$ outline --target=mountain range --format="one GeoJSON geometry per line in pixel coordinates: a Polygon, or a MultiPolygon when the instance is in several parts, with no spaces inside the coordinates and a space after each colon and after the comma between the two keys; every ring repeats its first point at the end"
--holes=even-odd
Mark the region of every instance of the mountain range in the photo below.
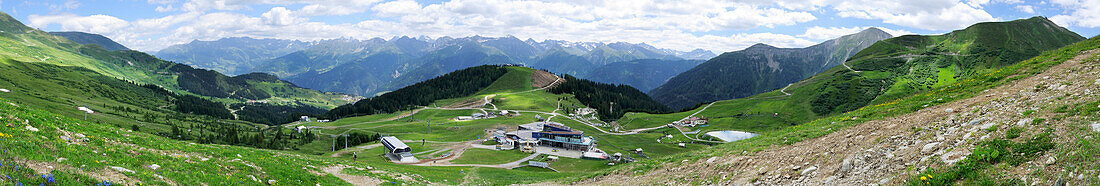
{"type": "MultiPolygon", "coordinates": [[[[646,44],[586,42],[573,42],[554,40],[536,41],[532,39],[522,40],[512,36],[500,37],[489,37],[475,36],[459,38],[445,37],[436,38],[403,36],[387,39],[377,38],[362,40],[344,38],[309,42],[269,39],[229,38],[212,41],[199,41],[173,46],[157,52],[157,57],[231,74],[254,72],[270,73],[303,87],[325,91],[331,91],[370,96],[389,91],[456,70],[485,64],[520,64],[557,73],[570,74],[582,78],[595,69],[607,64],[643,59],[680,60],[685,59],[707,59],[714,56],[712,52],[700,49],[685,52],[667,49],[660,49],[646,44]]],[[[606,82],[621,84],[628,82],[606,82]]]]}
{"type": "Polygon", "coordinates": [[[242,37],[233,37],[210,41],[203,41],[195,40],[189,43],[180,45],[174,45],[156,52],[156,56],[160,58],[193,66],[197,68],[208,69],[231,75],[237,75],[252,72],[253,68],[265,61],[311,47],[314,43],[303,42],[291,40],[269,39],[257,39],[242,37]]]}
{"type": "Polygon", "coordinates": [[[779,48],[764,44],[756,44],[743,50],[724,53],[673,77],[663,84],[649,92],[655,99],[675,109],[693,106],[699,103],[745,97],[777,89],[837,66],[861,50],[880,40],[893,37],[889,34],[876,28],[870,28],[857,33],[844,36],[804,48],[779,48]]]}
{"type": "Polygon", "coordinates": [[[621,84],[628,85],[643,91],[647,92],[662,85],[671,78],[688,70],[706,61],[704,60],[673,60],[651,59],[640,59],[630,61],[610,63],[599,67],[590,71],[587,75],[586,79],[597,82],[615,84],[621,84]]]}
{"type": "MultiPolygon", "coordinates": [[[[109,50],[103,46],[112,46],[117,43],[98,35],[74,33],[49,33],[28,27],[6,14],[0,14],[0,47],[0,57],[6,59],[4,73],[9,75],[24,74],[30,76],[48,74],[48,81],[37,81],[14,79],[2,79],[13,87],[9,89],[31,96],[21,101],[51,106],[113,102],[148,109],[137,114],[149,117],[158,117],[144,112],[161,111],[178,114],[195,113],[218,113],[209,115],[218,118],[258,119],[253,121],[258,123],[275,124],[285,122],[286,113],[279,115],[266,114],[250,115],[245,113],[258,113],[269,105],[287,106],[295,110],[308,110],[314,113],[323,112],[323,108],[332,108],[358,99],[345,94],[323,92],[299,87],[266,74],[250,74],[235,76],[228,76],[218,72],[194,68],[188,65],[163,60],[142,52],[131,50],[109,50]],[[104,92],[100,94],[88,93],[87,97],[62,99],[68,91],[89,92],[97,87],[109,87],[121,90],[133,90],[119,93],[104,92]],[[64,88],[48,90],[52,83],[64,88]],[[88,43],[84,44],[67,39],[69,37],[88,43]],[[231,109],[226,105],[237,105],[231,109]],[[204,110],[195,112],[200,106],[204,110]],[[244,111],[235,115],[235,111],[244,111]]],[[[91,106],[97,109],[107,109],[105,105],[91,106]]],[[[121,116],[127,116],[135,113],[114,113],[121,116]]],[[[134,111],[134,109],[119,109],[123,111],[134,111]]]]}
{"type": "Polygon", "coordinates": [[[705,49],[686,52],[656,48],[643,44],[519,40],[514,37],[339,39],[306,42],[285,40],[237,38],[191,43],[212,49],[196,49],[181,45],[165,54],[194,62],[179,63],[127,48],[103,36],[79,33],[48,33],[27,26],[0,12],[0,123],[0,154],[3,185],[226,185],[445,185],[572,184],[609,185],[689,184],[838,185],[878,183],[884,185],[1008,185],[1017,184],[1088,185],[1097,174],[1089,171],[1100,153],[1100,98],[1091,93],[1100,82],[1100,36],[1087,40],[1043,17],[976,24],[944,34],[892,36],[875,27],[805,48],[780,48],[762,44],[708,58],[705,49]],[[365,99],[351,95],[310,89],[305,86],[375,95],[365,99]],[[404,139],[411,151],[397,155],[394,151],[403,150],[394,138],[404,139]],[[728,140],[722,134],[747,134],[748,139],[728,140]],[[396,163],[410,155],[419,162],[396,163]]]}

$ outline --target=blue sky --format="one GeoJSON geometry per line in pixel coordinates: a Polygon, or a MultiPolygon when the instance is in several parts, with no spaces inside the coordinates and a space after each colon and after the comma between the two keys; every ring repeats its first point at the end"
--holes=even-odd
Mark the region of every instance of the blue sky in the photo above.
{"type": "Polygon", "coordinates": [[[401,0],[86,0],[0,0],[0,10],[33,27],[48,31],[79,31],[102,34],[134,49],[150,52],[194,40],[213,40],[226,37],[280,38],[311,41],[338,38],[390,38],[396,36],[462,37],[475,35],[488,36],[514,36],[523,39],[532,38],[539,41],[549,39],[573,41],[646,43],[657,47],[684,50],[699,48],[720,52],[742,49],[756,43],[764,43],[781,47],[803,47],[870,27],[877,27],[894,34],[939,34],[962,28],[977,22],[1004,21],[1039,16],[1048,17],[1056,23],[1086,37],[1100,35],[1100,0],[1060,0],[1038,1],[1008,0],[912,0],[894,1],[872,0],[741,0],[737,1],[705,0],[669,1],[617,0],[507,1],[503,0],[437,0],[423,1],[401,0]]]}

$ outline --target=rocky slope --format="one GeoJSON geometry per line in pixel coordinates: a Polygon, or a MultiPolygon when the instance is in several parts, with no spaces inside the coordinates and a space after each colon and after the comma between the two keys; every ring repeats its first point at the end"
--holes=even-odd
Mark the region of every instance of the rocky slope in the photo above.
{"type": "Polygon", "coordinates": [[[979,93],[974,97],[925,108],[910,114],[862,123],[824,136],[784,146],[776,146],[757,152],[745,152],[667,164],[644,174],[617,172],[583,181],[578,183],[623,185],[640,184],[704,184],[807,185],[929,184],[940,178],[931,176],[989,158],[1020,156],[1027,157],[1015,162],[993,163],[993,168],[979,169],[979,175],[946,181],[945,183],[1014,183],[1048,185],[1098,183],[1100,172],[1096,171],[1096,135],[1100,130],[1095,109],[1098,99],[1094,93],[1100,86],[1100,49],[1092,49],[1037,74],[979,93]],[[1045,136],[1052,137],[1053,146],[1032,156],[1020,153],[989,155],[988,150],[995,141],[1023,144],[1044,140],[1045,136]]]}

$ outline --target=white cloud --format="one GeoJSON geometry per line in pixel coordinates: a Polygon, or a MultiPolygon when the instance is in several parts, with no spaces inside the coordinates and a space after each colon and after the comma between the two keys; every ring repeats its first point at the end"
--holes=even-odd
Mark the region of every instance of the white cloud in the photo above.
{"type": "Polygon", "coordinates": [[[413,14],[421,10],[421,6],[417,2],[410,0],[402,0],[396,1],[388,2],[376,5],[370,9],[375,11],[378,15],[386,17],[399,16],[408,15],[413,14]]]}
{"type": "Polygon", "coordinates": [[[845,2],[835,6],[841,17],[852,17],[866,19],[880,19],[884,22],[901,26],[933,30],[949,30],[960,29],[978,22],[997,21],[991,15],[983,10],[961,2],[954,2],[942,0],[936,1],[881,1],[859,2],[845,2]]]}
{"type": "Polygon", "coordinates": [[[97,33],[118,32],[122,32],[122,29],[130,25],[127,21],[112,16],[104,15],[93,15],[83,17],[71,14],[66,14],[62,15],[51,15],[49,16],[33,15],[28,16],[29,20],[29,26],[39,28],[45,27],[50,24],[55,23],[60,24],[62,29],[69,30],[83,31],[97,33]]]}
{"type": "Polygon", "coordinates": [[[65,2],[63,6],[65,9],[69,9],[70,10],[78,8],[81,4],[78,2],[73,0],[69,0],[65,2]]]}
{"type": "MultiPolygon", "coordinates": [[[[815,26],[809,28],[802,34],[797,37],[822,40],[825,39],[832,39],[840,37],[846,35],[854,34],[872,27],[868,26],[858,27],[821,27],[815,26]]],[[[894,36],[910,35],[914,33],[904,30],[900,30],[878,27],[874,27],[894,36]]]]}
{"type": "Polygon", "coordinates": [[[914,33],[909,31],[898,29],[892,29],[879,27],[875,27],[886,32],[895,37],[900,36],[907,35],[911,35],[916,33],[914,33]]]}
{"type": "Polygon", "coordinates": [[[334,0],[312,1],[308,1],[294,2],[297,3],[302,3],[309,4],[299,10],[302,15],[347,15],[364,12],[374,5],[382,0],[334,0]]]}
{"type": "Polygon", "coordinates": [[[867,28],[865,27],[827,27],[829,28],[815,26],[806,29],[805,33],[797,36],[800,37],[814,39],[830,39],[859,32],[867,28]]]}
{"type": "Polygon", "coordinates": [[[1095,28],[1100,27],[1100,0],[1056,0],[1051,2],[1066,9],[1068,14],[1062,14],[1051,17],[1050,19],[1056,23],[1063,26],[1076,26],[1090,28],[1095,28]]]}
{"type": "Polygon", "coordinates": [[[1014,7],[1018,10],[1018,11],[1030,14],[1034,14],[1035,12],[1033,7],[1029,5],[1018,5],[1014,7]]]}
{"type": "Polygon", "coordinates": [[[171,5],[166,5],[168,6],[157,6],[154,10],[157,12],[169,12],[177,10],[171,5]]]}
{"type": "MultiPolygon", "coordinates": [[[[522,38],[580,41],[647,43],[657,47],[684,50],[702,48],[718,51],[733,51],[759,42],[779,47],[804,47],[817,43],[813,40],[828,39],[857,32],[867,27],[811,27],[799,36],[768,33],[735,33],[744,30],[763,28],[790,29],[784,26],[797,25],[817,20],[821,14],[835,12],[843,17],[880,20],[885,23],[911,28],[942,30],[958,29],[977,22],[996,20],[980,7],[1007,0],[933,0],[911,1],[849,0],[749,0],[741,1],[709,0],[676,1],[620,0],[578,0],[556,1],[505,0],[447,0],[443,2],[422,4],[411,0],[386,1],[376,0],[145,0],[157,7],[157,12],[177,12],[168,16],[127,21],[108,16],[102,17],[68,15],[64,18],[40,16],[31,20],[41,27],[55,23],[67,30],[83,31],[102,34],[138,50],[150,51],[193,40],[211,40],[227,37],[245,36],[249,37],[312,40],[346,37],[364,39],[401,35],[438,37],[442,36],[461,37],[476,35],[495,36],[513,35],[522,38]],[[311,21],[310,17],[328,15],[368,18],[351,23],[331,24],[311,21]],[[275,8],[246,15],[237,10],[250,10],[260,4],[275,8]],[[107,22],[102,25],[82,23],[65,19],[92,20],[107,22]]],[[[895,36],[912,33],[904,30],[879,28],[895,36]]]]}
{"type": "Polygon", "coordinates": [[[974,23],[997,20],[987,12],[983,10],[982,6],[995,2],[1011,3],[1015,0],[929,0],[892,1],[874,0],[776,0],[772,1],[754,0],[754,4],[770,4],[794,10],[810,10],[819,11],[823,9],[830,9],[837,12],[838,17],[881,20],[885,23],[908,27],[932,30],[948,30],[959,29],[974,23]]]}
{"type": "Polygon", "coordinates": [[[274,7],[269,11],[262,14],[262,17],[265,23],[275,25],[288,25],[300,22],[306,19],[298,17],[294,15],[293,16],[291,11],[283,7],[274,7]]]}

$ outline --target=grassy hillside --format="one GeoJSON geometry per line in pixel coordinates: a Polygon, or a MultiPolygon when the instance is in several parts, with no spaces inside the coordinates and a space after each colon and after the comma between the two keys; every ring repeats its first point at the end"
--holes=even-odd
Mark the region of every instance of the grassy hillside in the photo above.
{"type": "Polygon", "coordinates": [[[115,51],[122,50],[130,50],[130,49],[104,36],[98,34],[94,34],[81,32],[49,32],[50,34],[60,36],[70,40],[78,43],[87,45],[92,44],[98,45],[102,47],[107,50],[115,51]]]}
{"type": "Polygon", "coordinates": [[[760,129],[774,130],[820,118],[850,111],[869,105],[881,104],[929,90],[938,86],[946,86],[961,79],[972,78],[978,74],[991,72],[998,68],[1038,55],[1042,51],[1054,49],[1081,40],[1080,36],[1057,26],[1044,18],[1036,18],[1004,22],[980,23],[963,30],[955,31],[944,35],[928,36],[909,35],[880,41],[861,51],[846,62],[852,70],[842,65],[832,68],[780,90],[759,94],[745,98],[715,102],[709,109],[703,110],[700,105],[687,112],[667,115],[628,114],[619,120],[633,120],[633,125],[625,128],[642,128],[666,124],[689,114],[702,110],[699,115],[718,119],[711,122],[717,125],[728,125],[735,128],[764,132],[760,129]],[[1004,38],[1002,33],[1012,33],[1014,37],[1004,38]],[[1042,37],[1028,37],[1032,35],[1045,35],[1042,37]],[[1001,32],[984,34],[986,32],[1001,32]]]}
{"type": "MultiPolygon", "coordinates": [[[[537,121],[536,116],[547,118],[553,113],[565,115],[577,108],[588,107],[573,94],[556,94],[551,91],[538,88],[535,82],[548,81],[537,74],[546,73],[525,67],[510,66],[501,68],[507,71],[476,92],[462,97],[438,100],[423,107],[386,114],[377,114],[342,118],[336,121],[321,123],[302,123],[302,125],[313,128],[320,133],[320,139],[298,150],[304,153],[347,158],[352,153],[358,153],[361,159],[365,154],[379,154],[381,147],[365,145],[332,152],[332,145],[326,140],[332,140],[329,135],[363,132],[394,136],[407,141],[421,159],[437,157],[443,154],[455,152],[454,148],[462,143],[482,143],[477,139],[486,137],[485,129],[511,129],[517,126],[537,121]],[[518,111],[519,115],[467,121],[454,121],[455,117],[499,110],[518,111]],[[480,105],[485,98],[491,100],[491,104],[480,105]],[[459,104],[462,108],[452,108],[459,104]]],[[[641,159],[673,155],[706,146],[678,136],[671,139],[663,139],[667,135],[679,133],[671,129],[660,129],[629,135],[623,135],[604,133],[608,128],[594,128],[579,121],[559,116],[549,119],[582,131],[598,140],[599,148],[610,153],[623,153],[630,157],[641,159]],[[645,156],[632,153],[638,147],[646,150],[645,156]],[[688,148],[681,148],[676,145],[681,142],[687,143],[688,148]],[[663,138],[661,143],[654,142],[659,138],[663,138]]],[[[436,174],[435,170],[452,168],[445,167],[401,165],[385,161],[368,160],[378,167],[384,166],[420,172],[431,172],[440,177],[465,177],[475,175],[479,176],[477,183],[498,184],[544,182],[609,168],[606,161],[563,158],[552,163],[552,167],[562,172],[555,173],[544,170],[528,168],[505,169],[482,169],[475,172],[456,173],[444,172],[436,174]],[[520,179],[503,175],[538,175],[520,179]]],[[[463,164],[499,164],[511,162],[530,155],[512,151],[501,152],[481,149],[469,149],[461,156],[450,163],[463,164]]],[[[586,84],[595,84],[582,79],[564,80],[586,84]]],[[[536,161],[548,161],[545,156],[536,157],[536,161]]],[[[610,94],[607,92],[581,92],[594,94],[610,94]]],[[[583,122],[600,122],[597,120],[586,120],[583,122]]],[[[634,90],[639,95],[645,96],[640,91],[634,90]]],[[[618,104],[616,109],[622,109],[618,104]]]]}
{"type": "MultiPolygon", "coordinates": [[[[817,138],[858,125],[862,128],[873,130],[859,131],[864,135],[889,130],[890,126],[874,126],[884,120],[899,122],[912,122],[895,117],[925,109],[924,113],[936,113],[938,118],[967,118],[961,120],[915,124],[922,127],[902,128],[901,138],[937,142],[929,138],[966,125],[981,117],[996,117],[1000,114],[1012,115],[1008,122],[985,122],[993,127],[980,130],[975,136],[987,135],[983,137],[958,138],[968,144],[975,144],[973,149],[946,149],[942,151],[963,150],[969,155],[953,165],[938,163],[941,155],[934,156],[930,162],[899,168],[905,172],[891,179],[893,184],[928,185],[974,184],[979,185],[1018,184],[1021,177],[1029,177],[1028,183],[1052,184],[1094,182],[1095,173],[1080,170],[1095,166],[1096,149],[1095,130],[1090,131],[1088,124],[1095,122],[1097,100],[1085,95],[1040,96],[1026,99],[1044,103],[1006,109],[996,107],[1003,103],[1028,103],[1017,99],[1020,95],[1003,95],[998,98],[987,98],[985,103],[977,102],[953,103],[955,108],[966,109],[954,114],[944,114],[943,107],[936,106],[970,98],[989,97],[991,93],[985,91],[1000,86],[1012,86],[1023,83],[1017,80],[1025,79],[1048,78],[1034,76],[1075,57],[1086,57],[1072,68],[1058,70],[1075,71],[1086,65],[1093,69],[1100,58],[1093,53],[1083,56],[1084,52],[1100,49],[1100,38],[1096,37],[1055,50],[1044,51],[1039,56],[959,80],[955,83],[880,104],[871,105],[852,111],[804,123],[749,139],[721,145],[695,152],[660,158],[617,168],[593,176],[600,177],[588,181],[633,175],[637,177],[664,176],[644,173],[655,169],[675,170],[688,169],[702,165],[714,167],[711,163],[699,164],[712,157],[724,158],[717,161],[729,162],[730,157],[756,157],[763,149],[775,149],[817,138]],[[921,130],[930,130],[936,133],[929,135],[921,130]],[[1079,105],[1071,104],[1080,101],[1087,103],[1079,105]],[[1024,128],[1041,128],[1033,130],[1019,130],[1024,128]],[[1043,165],[1033,167],[1032,161],[1043,165]],[[1030,122],[1016,122],[1023,118],[1030,122]],[[936,107],[935,111],[927,111],[931,107],[936,107]],[[1005,110],[1012,110],[1007,113],[998,113],[1005,110]],[[1060,124],[1046,124],[1053,121],[1060,124]]],[[[694,173],[707,171],[689,171],[685,180],[665,180],[676,176],[652,179],[650,183],[711,183],[735,180],[744,181],[753,177],[732,177],[720,179],[694,173]]],[[[1066,79],[1055,81],[1038,80],[1030,83],[1048,84],[1052,86],[1070,84],[1086,88],[1095,86],[1092,77],[1078,80],[1066,79]]],[[[839,162],[846,156],[858,156],[853,154],[816,156],[825,150],[814,149],[799,156],[812,157],[810,161],[830,161],[839,162]]],[[[854,138],[858,140],[873,139],[870,148],[876,148],[883,144],[887,146],[899,146],[886,138],[894,133],[879,134],[882,138],[854,138]]],[[[1021,96],[1044,90],[1045,86],[1027,87],[1021,96]]],[[[917,160],[929,153],[908,160],[879,162],[885,164],[917,160]]],[[[872,152],[868,146],[856,144],[856,150],[872,152]]],[[[719,165],[716,172],[735,167],[719,165]]],[[[779,169],[788,169],[786,165],[773,165],[779,169]]],[[[824,179],[826,175],[814,175],[817,180],[824,179]]],[[[769,159],[790,159],[790,157],[769,157],[769,159]]],[[[879,181],[883,177],[871,177],[872,181],[879,181]]],[[[786,181],[804,180],[800,178],[786,181]]],[[[1062,78],[1077,77],[1068,75],[1062,78]]]]}
{"type": "Polygon", "coordinates": [[[861,32],[833,39],[805,48],[779,48],[763,44],[757,44],[743,50],[724,53],[673,77],[648,93],[655,99],[677,110],[708,102],[746,97],[777,89],[830,69],[839,65],[862,49],[867,48],[877,41],[893,37],[885,32],[871,27],[861,32]]]}
{"type": "Polygon", "coordinates": [[[408,86],[385,94],[338,107],[326,113],[323,117],[335,119],[352,116],[392,113],[403,110],[408,110],[420,106],[425,106],[437,100],[468,96],[490,85],[508,71],[504,67],[484,65],[452,72],[442,76],[408,86]]]}
{"type": "MultiPolygon", "coordinates": [[[[703,159],[710,157],[754,152],[780,145],[789,145],[805,140],[820,137],[856,125],[870,121],[902,115],[926,108],[954,101],[981,95],[984,90],[1003,85],[1040,73],[1052,66],[1059,64],[1080,54],[1084,51],[1100,48],[1100,38],[1095,37],[1088,40],[1069,45],[1056,50],[1044,51],[1038,56],[1009,65],[960,78],[954,83],[893,100],[878,104],[870,105],[846,112],[826,117],[814,119],[777,130],[768,131],[757,137],[735,142],[724,144],[692,153],[687,153],[650,160],[617,168],[594,176],[627,172],[634,175],[660,167],[674,166],[675,162],[686,160],[690,161],[703,159]]],[[[725,104],[738,102],[732,100],[725,104]]],[[[720,102],[714,106],[724,103],[720,102]]]]}
{"type": "Polygon", "coordinates": [[[226,98],[214,100],[225,103],[235,103],[253,100],[282,105],[304,105],[323,108],[331,108],[347,102],[350,98],[344,95],[330,94],[300,88],[289,83],[277,82],[273,84],[259,85],[248,82],[224,82],[231,77],[215,72],[203,72],[182,64],[165,61],[141,52],[128,50],[120,51],[111,51],[95,45],[84,45],[42,31],[27,27],[6,14],[0,14],[0,24],[7,28],[0,36],[0,58],[6,58],[24,62],[38,62],[61,66],[82,67],[104,75],[140,84],[152,84],[180,94],[191,94],[213,98],[226,98]]]}

